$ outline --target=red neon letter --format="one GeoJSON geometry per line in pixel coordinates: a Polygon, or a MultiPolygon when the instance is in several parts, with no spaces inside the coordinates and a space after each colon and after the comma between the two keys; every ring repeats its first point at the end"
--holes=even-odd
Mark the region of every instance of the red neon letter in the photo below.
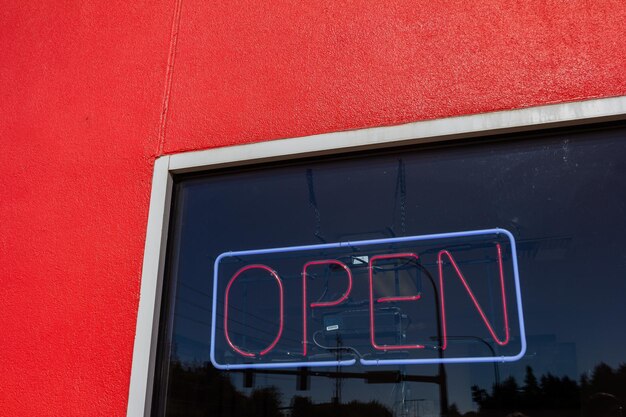
{"type": "MultiPolygon", "coordinates": [[[[374,261],[384,259],[411,258],[417,260],[418,256],[413,253],[400,253],[398,254],[378,255],[371,258],[369,263],[370,309],[370,337],[372,346],[378,350],[394,350],[417,349],[422,349],[425,347],[419,344],[413,345],[378,345],[375,340],[374,300],[373,281],[373,267],[374,261]]],[[[377,303],[407,301],[415,301],[420,299],[422,295],[418,294],[417,295],[409,296],[381,297],[376,299],[377,303]]]]}
{"type": "Polygon", "coordinates": [[[259,355],[262,356],[270,352],[275,347],[282,335],[284,324],[283,287],[282,282],[277,273],[267,266],[259,264],[255,264],[251,265],[248,265],[242,268],[235,273],[227,285],[225,293],[224,312],[224,331],[227,342],[233,350],[242,355],[248,357],[254,357],[256,354],[245,351],[235,345],[230,338],[228,327],[229,293],[232,285],[237,278],[244,272],[251,269],[261,269],[269,272],[276,281],[279,291],[279,327],[278,332],[275,338],[268,347],[259,352],[259,355]]]}
{"type": "Polygon", "coordinates": [[[447,256],[480,315],[488,330],[496,343],[503,346],[509,343],[509,330],[507,308],[506,302],[504,276],[502,262],[502,253],[500,244],[496,244],[500,278],[501,292],[503,311],[505,334],[504,340],[500,340],[495,333],[491,324],[487,318],[484,312],[455,261],[449,251],[445,250],[441,250],[438,255],[440,289],[441,309],[443,332],[443,344],[442,349],[445,350],[447,346],[447,339],[446,320],[444,298],[443,269],[443,255],[447,256]]]}
{"type": "Polygon", "coordinates": [[[346,291],[340,298],[334,301],[322,302],[315,302],[310,304],[310,308],[323,307],[327,307],[339,305],[347,299],[352,289],[352,275],[350,269],[343,263],[337,260],[320,260],[316,261],[307,262],[304,266],[302,275],[303,279],[303,355],[306,356],[307,352],[307,322],[308,306],[306,287],[307,268],[316,265],[326,265],[328,264],[337,265],[344,269],[348,277],[348,286],[346,291]]]}

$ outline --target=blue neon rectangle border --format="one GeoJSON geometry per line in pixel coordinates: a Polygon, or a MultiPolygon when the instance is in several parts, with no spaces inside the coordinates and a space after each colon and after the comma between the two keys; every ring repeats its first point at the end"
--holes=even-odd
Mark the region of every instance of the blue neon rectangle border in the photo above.
{"type": "Polygon", "coordinates": [[[504,234],[510,240],[514,277],[521,346],[520,352],[512,356],[471,357],[451,358],[402,359],[369,360],[360,358],[360,363],[365,366],[400,365],[451,363],[478,363],[501,362],[513,362],[522,358],[526,352],[527,346],[524,323],[516,245],[514,237],[508,230],[500,228],[424,235],[393,238],[364,240],[311,245],[274,248],[267,249],[224,252],[217,257],[214,264],[213,297],[210,351],[210,360],[215,368],[223,370],[252,369],[266,369],[333,366],[349,366],[356,363],[356,359],[340,361],[305,361],[278,363],[232,364],[221,364],[215,359],[218,275],[219,264],[221,260],[228,257],[252,255],[272,254],[320,249],[326,249],[391,243],[395,243],[486,235],[491,234],[504,234]]]}

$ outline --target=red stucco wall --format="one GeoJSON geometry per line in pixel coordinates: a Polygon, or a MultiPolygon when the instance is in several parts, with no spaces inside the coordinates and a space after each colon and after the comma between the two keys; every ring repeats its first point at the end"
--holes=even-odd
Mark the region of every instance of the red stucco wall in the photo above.
{"type": "Polygon", "coordinates": [[[465,2],[444,0],[375,2],[371,1],[333,2],[241,2],[237,5],[188,0],[164,1],[5,2],[0,9],[0,227],[0,416],[120,416],[125,415],[152,165],[159,154],[256,141],[550,103],[626,94],[626,2],[616,1],[553,0],[465,2]]]}

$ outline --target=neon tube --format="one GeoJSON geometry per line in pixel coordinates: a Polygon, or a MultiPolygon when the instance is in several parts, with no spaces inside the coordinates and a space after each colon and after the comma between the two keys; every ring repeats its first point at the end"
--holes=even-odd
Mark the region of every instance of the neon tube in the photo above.
{"type": "Polygon", "coordinates": [[[403,244],[412,242],[435,241],[441,239],[453,239],[494,235],[504,237],[509,241],[511,269],[506,271],[512,275],[514,295],[512,299],[513,305],[506,308],[514,308],[516,312],[516,325],[517,335],[515,341],[519,343],[519,350],[513,353],[503,355],[483,357],[454,357],[387,359],[383,357],[370,359],[360,357],[359,362],[365,366],[460,363],[514,362],[522,358],[525,354],[527,347],[523,308],[515,238],[508,230],[500,228],[490,228],[492,229],[474,230],[380,239],[376,239],[283,247],[223,252],[215,259],[213,271],[213,294],[210,345],[210,361],[218,369],[224,370],[245,369],[275,369],[309,367],[348,366],[356,363],[355,359],[335,361],[331,360],[263,362],[247,363],[238,362],[234,363],[221,363],[218,354],[218,341],[222,339],[218,335],[218,320],[220,320],[218,312],[218,297],[225,295],[219,291],[221,266],[224,261],[235,257],[239,259],[249,256],[257,256],[288,253],[299,253],[312,250],[318,251],[323,250],[347,248],[364,248],[370,245],[387,244],[403,244]]]}
{"type": "Polygon", "coordinates": [[[417,294],[419,295],[409,296],[401,296],[385,297],[381,297],[376,300],[376,302],[381,303],[388,302],[392,302],[413,301],[418,300],[421,298],[421,294],[417,294]]]}
{"type": "Polygon", "coordinates": [[[504,323],[505,335],[504,341],[499,339],[479,303],[454,259],[449,251],[445,250],[441,250],[438,255],[440,289],[441,309],[443,333],[443,350],[447,349],[447,332],[445,308],[444,286],[443,279],[443,255],[447,256],[475,306],[492,337],[497,344],[501,346],[508,344],[510,339],[508,317],[505,290],[504,276],[502,262],[502,253],[500,244],[496,243],[498,258],[500,281],[504,323]]]}
{"type": "MultiPolygon", "coordinates": [[[[373,265],[376,260],[388,259],[411,258],[418,260],[418,256],[413,253],[399,253],[395,254],[377,255],[370,258],[369,267],[369,282],[370,314],[370,340],[374,349],[383,351],[392,350],[423,349],[424,345],[417,344],[413,345],[378,345],[375,340],[375,325],[373,279],[373,265]]],[[[422,295],[418,295],[412,296],[381,297],[375,300],[379,303],[385,302],[408,301],[412,301],[420,299],[422,295]]]]}
{"type": "Polygon", "coordinates": [[[348,285],[347,289],[341,297],[336,300],[327,302],[316,302],[310,304],[310,308],[327,307],[339,305],[347,299],[352,289],[352,275],[350,269],[343,263],[337,260],[319,260],[307,262],[304,266],[302,274],[303,296],[303,356],[307,356],[307,343],[308,345],[307,334],[308,329],[307,326],[308,304],[306,287],[307,275],[307,270],[310,266],[321,265],[327,265],[329,264],[341,266],[347,274],[348,278],[348,285]]]}
{"type": "Polygon", "coordinates": [[[284,326],[284,312],[283,287],[282,282],[277,273],[267,266],[259,264],[253,264],[242,267],[234,274],[228,283],[225,291],[224,314],[224,332],[226,340],[230,347],[236,352],[245,357],[256,357],[254,353],[246,351],[240,348],[233,343],[230,337],[228,329],[228,319],[229,293],[233,283],[242,273],[251,269],[261,269],[270,273],[276,281],[279,289],[279,329],[275,338],[266,348],[259,352],[259,355],[262,356],[270,352],[276,345],[281,338],[284,326]]]}

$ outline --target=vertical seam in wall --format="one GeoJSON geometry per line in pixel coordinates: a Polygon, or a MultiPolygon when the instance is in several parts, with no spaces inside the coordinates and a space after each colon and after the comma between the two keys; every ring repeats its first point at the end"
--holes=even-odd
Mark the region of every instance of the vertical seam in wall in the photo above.
{"type": "Polygon", "coordinates": [[[163,153],[166,135],[167,118],[170,98],[177,47],[177,43],[181,17],[182,4],[182,0],[176,0],[175,8],[172,23],[166,72],[165,77],[165,84],[159,126],[159,135],[158,142],[157,157],[163,153]]]}

